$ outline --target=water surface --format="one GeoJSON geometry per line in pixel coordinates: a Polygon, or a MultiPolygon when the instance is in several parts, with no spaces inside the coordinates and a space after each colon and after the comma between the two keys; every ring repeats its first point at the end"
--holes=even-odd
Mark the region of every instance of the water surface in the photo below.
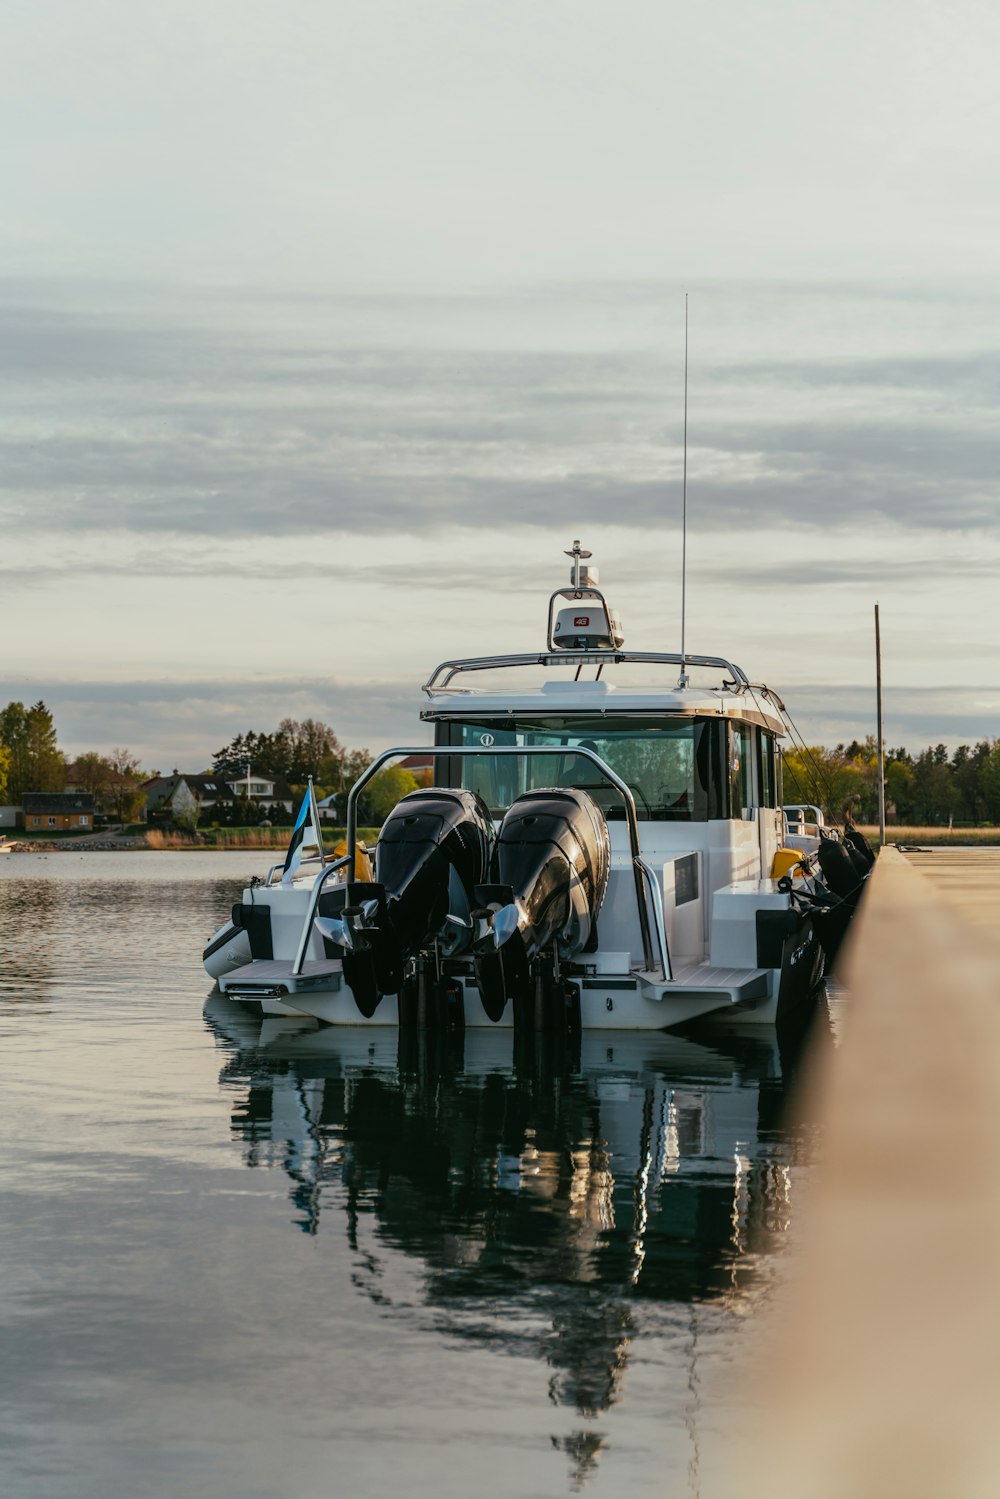
{"type": "Polygon", "coordinates": [[[732,1434],[730,1415],[711,1392],[757,1318],[792,1222],[797,1186],[814,1150],[811,1130],[786,1122],[788,1056],[769,1033],[584,1037],[579,1052],[484,1031],[447,1044],[381,1031],[263,1022],[208,991],[199,952],[247,876],[267,869],[273,853],[17,854],[0,862],[0,1035],[3,1063],[0,1233],[3,1253],[2,1492],[18,1499],[188,1495],[246,1499],[421,1495],[697,1494],[732,1434]]]}

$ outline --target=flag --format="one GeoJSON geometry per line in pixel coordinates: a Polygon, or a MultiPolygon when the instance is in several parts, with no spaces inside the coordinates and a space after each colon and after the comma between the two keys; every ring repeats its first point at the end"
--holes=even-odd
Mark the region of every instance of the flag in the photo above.
{"type": "Polygon", "coordinates": [[[291,884],[294,874],[304,857],[323,855],[323,844],[319,813],[311,776],[296,819],[289,844],[281,880],[281,884],[291,884]]]}

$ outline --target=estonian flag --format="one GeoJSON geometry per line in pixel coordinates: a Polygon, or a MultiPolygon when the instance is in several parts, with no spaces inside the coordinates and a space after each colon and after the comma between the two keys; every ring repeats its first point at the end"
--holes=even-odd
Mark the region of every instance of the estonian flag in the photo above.
{"type": "Polygon", "coordinates": [[[323,856],[323,842],[319,815],[312,780],[310,776],[307,790],[297,816],[289,844],[281,880],[281,884],[291,884],[295,871],[305,856],[323,856]]]}

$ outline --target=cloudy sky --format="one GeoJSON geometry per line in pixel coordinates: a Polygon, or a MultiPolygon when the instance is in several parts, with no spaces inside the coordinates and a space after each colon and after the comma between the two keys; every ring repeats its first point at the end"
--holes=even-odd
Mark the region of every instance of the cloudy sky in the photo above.
{"type": "Polygon", "coordinates": [[[873,603],[882,606],[888,740],[913,747],[1000,735],[996,621],[1000,559],[1000,196],[998,182],[1000,12],[970,0],[952,6],[789,0],[694,7],[649,0],[165,0],[39,0],[7,7],[0,23],[0,135],[5,199],[0,257],[0,582],[5,622],[0,697],[48,701],[67,752],[126,744],[150,767],[200,769],[235,731],[313,714],[355,746],[419,740],[419,684],[443,657],[542,645],[547,594],[564,578],[563,548],[582,536],[636,648],[679,648],[684,293],[691,295],[688,648],[726,655],[780,689],[806,738],[829,743],[874,729],[873,603]]]}

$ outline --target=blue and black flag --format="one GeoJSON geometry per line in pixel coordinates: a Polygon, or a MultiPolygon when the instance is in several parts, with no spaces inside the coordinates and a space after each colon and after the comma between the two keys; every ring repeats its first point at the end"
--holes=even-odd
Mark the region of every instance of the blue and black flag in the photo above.
{"type": "Polygon", "coordinates": [[[295,822],[289,844],[281,880],[282,884],[290,884],[295,871],[305,857],[323,855],[323,845],[319,814],[311,777],[295,822]]]}

